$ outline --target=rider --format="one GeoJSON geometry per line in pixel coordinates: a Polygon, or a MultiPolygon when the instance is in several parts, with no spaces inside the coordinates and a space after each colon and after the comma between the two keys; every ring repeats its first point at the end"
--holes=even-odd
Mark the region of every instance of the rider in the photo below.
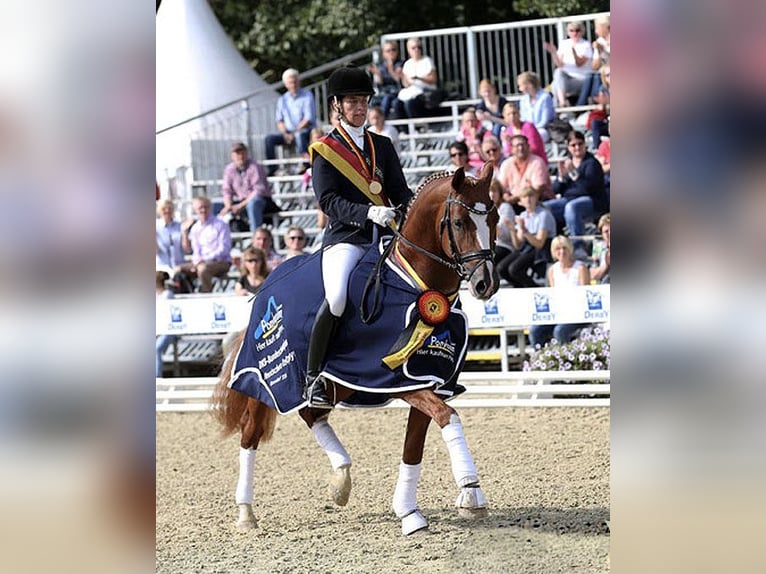
{"type": "Polygon", "coordinates": [[[332,408],[319,375],[330,340],[346,305],[348,279],[353,269],[373,239],[373,223],[385,230],[396,217],[395,206],[404,211],[413,195],[407,184],[397,155],[390,138],[367,131],[365,127],[369,101],[374,92],[371,80],[365,71],[351,67],[335,69],[328,79],[328,102],[331,112],[338,113],[339,123],[333,131],[310,147],[313,188],[321,209],[328,218],[323,241],[321,266],[325,297],[313,324],[308,349],[307,372],[304,394],[312,407],[332,408]]]}

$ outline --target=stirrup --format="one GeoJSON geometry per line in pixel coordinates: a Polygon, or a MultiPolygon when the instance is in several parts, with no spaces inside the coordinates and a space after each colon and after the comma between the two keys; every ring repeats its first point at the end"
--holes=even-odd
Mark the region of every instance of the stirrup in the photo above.
{"type": "Polygon", "coordinates": [[[324,409],[333,409],[334,405],[330,401],[327,395],[324,381],[321,376],[312,377],[308,376],[307,379],[307,383],[304,389],[304,397],[308,402],[309,406],[313,408],[324,409]]]}

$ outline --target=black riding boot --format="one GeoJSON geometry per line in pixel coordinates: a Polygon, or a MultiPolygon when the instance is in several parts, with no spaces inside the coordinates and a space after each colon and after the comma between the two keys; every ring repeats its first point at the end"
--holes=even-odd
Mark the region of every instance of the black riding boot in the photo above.
{"type": "Polygon", "coordinates": [[[318,311],[312,329],[308,348],[307,373],[304,389],[304,398],[308,400],[310,407],[332,409],[333,407],[327,396],[323,381],[319,379],[319,375],[329,343],[333,335],[339,319],[331,313],[328,303],[325,299],[318,311]]]}

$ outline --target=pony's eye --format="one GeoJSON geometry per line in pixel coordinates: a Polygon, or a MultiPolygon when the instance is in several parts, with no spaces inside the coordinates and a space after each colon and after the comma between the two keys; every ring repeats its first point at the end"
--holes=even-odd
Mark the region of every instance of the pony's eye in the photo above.
{"type": "Polygon", "coordinates": [[[464,225],[463,220],[459,219],[456,219],[453,224],[453,226],[457,229],[462,229],[464,225]]]}

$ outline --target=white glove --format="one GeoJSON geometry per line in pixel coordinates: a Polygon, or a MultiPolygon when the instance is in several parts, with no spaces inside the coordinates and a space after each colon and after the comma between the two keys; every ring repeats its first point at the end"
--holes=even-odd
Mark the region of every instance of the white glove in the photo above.
{"type": "Polygon", "coordinates": [[[390,222],[394,220],[396,216],[396,210],[390,207],[380,206],[370,206],[368,210],[367,219],[368,219],[377,224],[384,227],[390,222]]]}

